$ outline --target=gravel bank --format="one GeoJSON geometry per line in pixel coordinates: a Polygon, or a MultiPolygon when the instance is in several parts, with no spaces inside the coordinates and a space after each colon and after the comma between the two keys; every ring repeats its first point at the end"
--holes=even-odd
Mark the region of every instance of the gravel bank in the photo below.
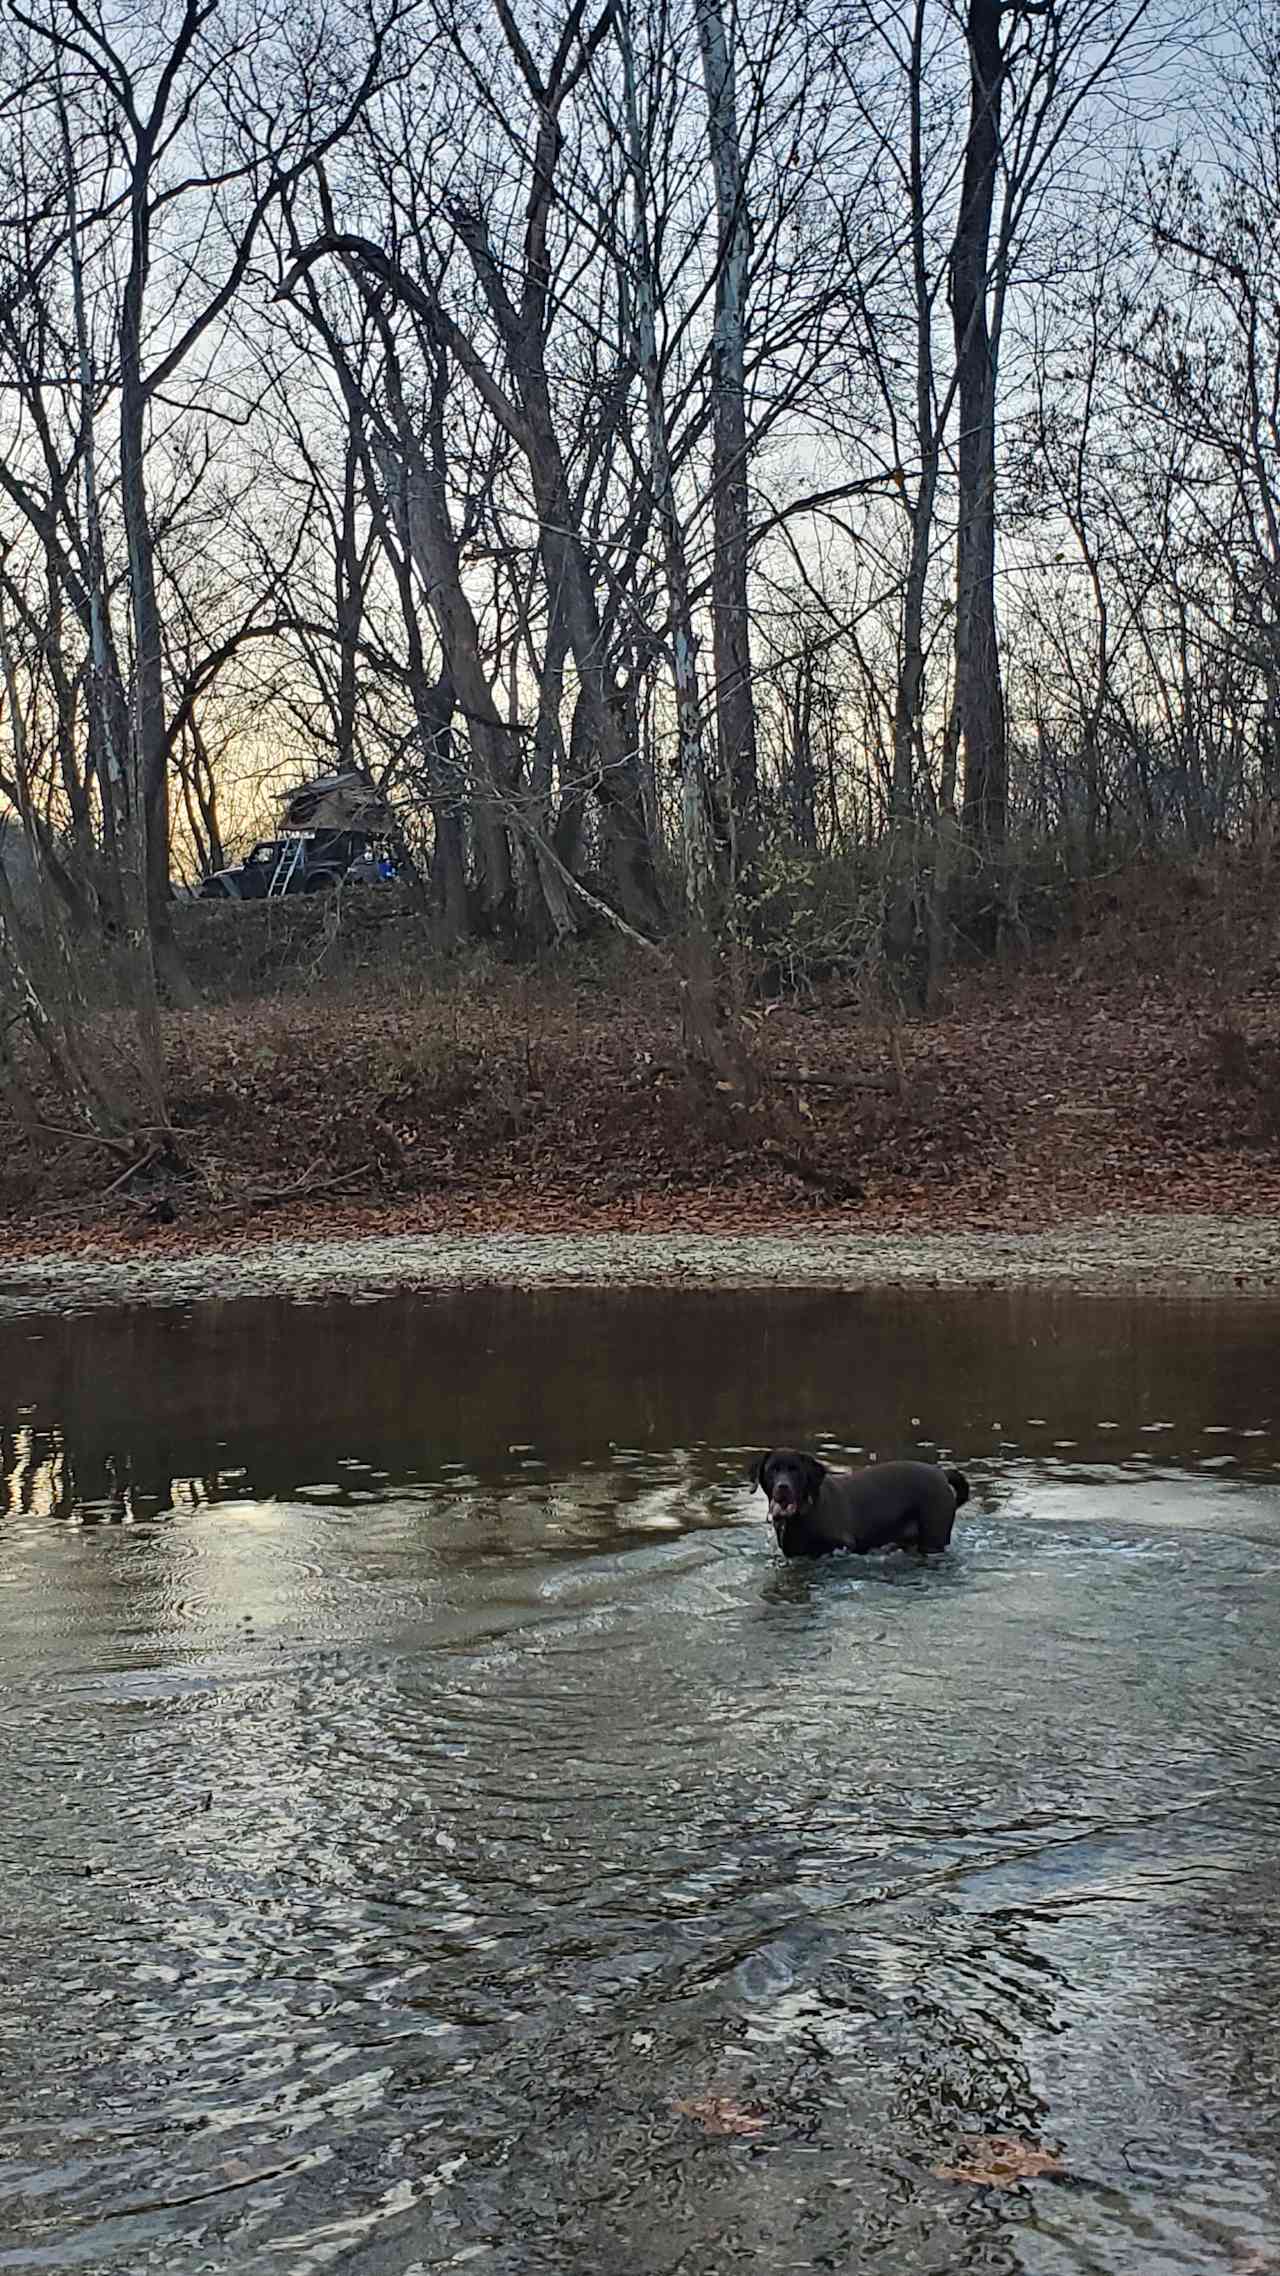
{"type": "Polygon", "coordinates": [[[47,1255],[0,1261],[0,1315],[8,1317],[131,1304],[177,1305],[271,1295],[308,1303],[456,1286],[508,1285],[514,1288],[656,1286],[1011,1287],[1020,1285],[1177,1296],[1280,1293],[1280,1217],[1114,1217],[1067,1222],[1050,1231],[995,1233],[531,1234],[401,1235],[325,1240],[280,1240],[175,1253],[47,1255]]]}

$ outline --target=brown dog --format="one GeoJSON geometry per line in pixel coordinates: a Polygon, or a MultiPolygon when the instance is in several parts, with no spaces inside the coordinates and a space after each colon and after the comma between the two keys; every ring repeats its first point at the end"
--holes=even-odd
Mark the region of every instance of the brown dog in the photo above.
{"type": "Polygon", "coordinates": [[[761,1455],[751,1471],[752,1482],[769,1495],[769,1514],[781,1552],[785,1557],[820,1556],[842,1548],[863,1553],[895,1546],[916,1548],[922,1555],[943,1550],[949,1545],[957,1509],[969,1499],[969,1484],[962,1472],[912,1460],[886,1462],[851,1472],[831,1470],[814,1456],[781,1448],[761,1455]]]}

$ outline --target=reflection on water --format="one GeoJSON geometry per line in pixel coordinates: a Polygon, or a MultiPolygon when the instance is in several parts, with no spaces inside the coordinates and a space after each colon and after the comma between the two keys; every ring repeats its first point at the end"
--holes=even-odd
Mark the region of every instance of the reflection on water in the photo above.
{"type": "Polygon", "coordinates": [[[1274,1867],[1280,1750],[1280,1451],[1275,1312],[1020,1297],[485,1294],[331,1309],[237,1306],[0,1327],[0,1762],[0,2269],[206,2276],[273,2269],[717,2276],[730,2270],[1253,2271],[1280,2268],[1274,1867]],[[882,1453],[934,1446],[963,1461],[977,1489],[951,1558],[780,1567],[742,1471],[750,1451],[785,1438],[882,1453]],[[994,2132],[1061,2147],[1068,2175],[1004,2193],[940,2180],[966,2137],[994,2132]],[[708,2132],[695,2113],[707,2101],[762,2118],[742,2134],[708,2132]]]}

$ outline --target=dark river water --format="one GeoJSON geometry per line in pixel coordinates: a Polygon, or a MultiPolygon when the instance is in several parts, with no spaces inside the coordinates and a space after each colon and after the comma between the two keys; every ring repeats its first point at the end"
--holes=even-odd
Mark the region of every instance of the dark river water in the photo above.
{"type": "Polygon", "coordinates": [[[0,1337],[0,2269],[178,2276],[425,2276],[727,2276],[730,2271],[1230,2272],[1280,2271],[1280,1311],[1216,1302],[1141,1305],[1048,1295],[466,1294],[311,1308],[261,1304],[5,1322],[0,1337]],[[950,1556],[780,1565],[745,1465],[776,1441],[870,1454],[943,1450],[975,1484],[950,1556]],[[943,2177],[994,2134],[1060,2154],[1062,2172],[1001,2190],[943,2177]]]}

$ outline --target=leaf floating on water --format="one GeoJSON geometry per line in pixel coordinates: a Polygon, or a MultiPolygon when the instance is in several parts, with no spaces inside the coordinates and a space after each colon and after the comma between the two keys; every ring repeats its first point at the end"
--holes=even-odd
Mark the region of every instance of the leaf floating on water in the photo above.
{"type": "Polygon", "coordinates": [[[1062,2175],[1066,2169],[1060,2155],[1016,2137],[992,2135],[968,2139],[961,2147],[967,2154],[962,2163],[935,2166],[934,2171],[939,2179],[979,2186],[1012,2187],[1025,2180],[1050,2175],[1062,2175]]]}
{"type": "Polygon", "coordinates": [[[709,2134],[726,2136],[737,2135],[754,2135],[764,2130],[766,2120],[761,2112],[746,2108],[725,2097],[705,2096],[675,2101],[673,2106],[676,2112],[695,2121],[709,2134]]]}

